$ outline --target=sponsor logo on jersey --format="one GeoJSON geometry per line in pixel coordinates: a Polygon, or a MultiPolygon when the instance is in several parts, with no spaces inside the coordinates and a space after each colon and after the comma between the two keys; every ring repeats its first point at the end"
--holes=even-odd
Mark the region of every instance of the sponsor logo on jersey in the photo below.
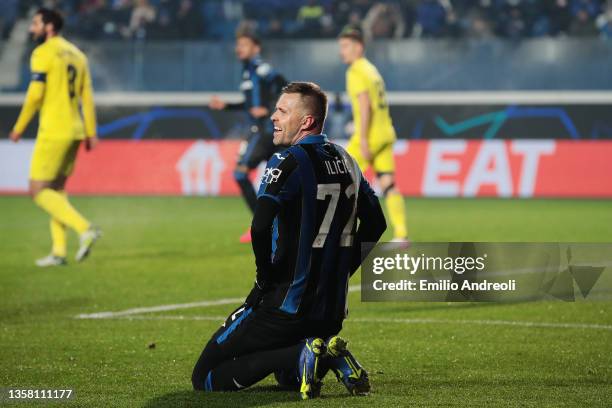
{"type": "Polygon", "coordinates": [[[262,182],[267,184],[271,184],[277,182],[279,178],[283,171],[277,168],[266,168],[266,169],[262,177],[262,182]]]}

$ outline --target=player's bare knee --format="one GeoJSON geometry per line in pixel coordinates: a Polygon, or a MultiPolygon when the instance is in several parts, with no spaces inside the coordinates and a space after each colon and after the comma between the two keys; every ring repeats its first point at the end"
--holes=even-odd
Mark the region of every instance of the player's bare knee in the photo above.
{"type": "Polygon", "coordinates": [[[29,187],[29,193],[31,198],[33,199],[45,188],[49,187],[49,183],[47,183],[39,181],[30,180],[29,187]]]}

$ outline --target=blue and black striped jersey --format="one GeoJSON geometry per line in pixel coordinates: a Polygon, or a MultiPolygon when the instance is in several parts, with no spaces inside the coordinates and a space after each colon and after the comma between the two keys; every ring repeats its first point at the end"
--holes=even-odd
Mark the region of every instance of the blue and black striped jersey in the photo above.
{"type": "Polygon", "coordinates": [[[281,153],[276,153],[269,161],[262,180],[258,195],[258,202],[252,226],[253,247],[256,259],[258,283],[267,288],[263,304],[277,308],[288,315],[315,320],[342,320],[347,313],[346,304],[349,279],[361,263],[361,242],[377,242],[387,226],[377,198],[354,160],[339,146],[329,142],[324,135],[310,135],[281,153]]]}

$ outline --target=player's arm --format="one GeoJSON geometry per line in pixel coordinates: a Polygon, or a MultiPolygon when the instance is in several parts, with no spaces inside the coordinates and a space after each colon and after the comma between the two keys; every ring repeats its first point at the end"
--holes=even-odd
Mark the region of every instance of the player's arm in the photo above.
{"type": "Polygon", "coordinates": [[[244,110],[246,107],[246,103],[245,101],[234,103],[230,103],[226,102],[220,98],[216,95],[213,95],[209,103],[208,108],[215,110],[230,110],[228,111],[244,110]]]}
{"type": "Polygon", "coordinates": [[[224,103],[224,110],[235,111],[239,110],[241,111],[245,109],[246,107],[246,102],[244,101],[240,102],[232,103],[224,103]]]}
{"type": "Polygon", "coordinates": [[[354,107],[358,111],[360,119],[359,123],[354,123],[355,128],[357,129],[360,136],[360,148],[362,155],[367,161],[371,161],[372,158],[368,143],[370,123],[371,121],[371,100],[369,96],[369,82],[368,78],[357,70],[353,69],[349,69],[347,73],[347,90],[357,101],[354,107]]]}
{"type": "Polygon", "coordinates": [[[362,177],[358,199],[357,216],[359,223],[353,244],[353,253],[351,269],[351,276],[355,273],[369,252],[363,250],[362,243],[377,243],[387,227],[383,211],[381,207],[378,199],[366,180],[362,177]]]}
{"type": "Polygon", "coordinates": [[[11,140],[18,141],[21,136],[34,115],[41,106],[44,96],[46,84],[46,77],[48,69],[48,62],[44,56],[39,51],[35,50],[32,55],[31,60],[31,79],[21,111],[10,135],[11,140]]]}
{"type": "Polygon", "coordinates": [[[97,133],[97,124],[94,99],[92,82],[88,64],[86,61],[83,77],[81,97],[81,107],[83,115],[86,138],[86,148],[89,150],[96,146],[98,142],[97,133]]]}
{"type": "Polygon", "coordinates": [[[359,93],[357,98],[358,102],[358,107],[360,114],[360,123],[355,125],[359,126],[360,142],[361,151],[363,156],[366,160],[371,161],[372,157],[369,147],[368,143],[369,137],[369,132],[371,117],[371,102],[368,91],[364,91],[359,93]]]}
{"type": "Polygon", "coordinates": [[[270,161],[267,168],[259,190],[257,204],[251,227],[252,244],[257,270],[257,282],[263,289],[275,280],[272,259],[272,229],[275,218],[278,214],[284,201],[292,200],[298,193],[300,188],[296,170],[298,164],[291,155],[279,160],[280,155],[276,153],[270,161]]]}

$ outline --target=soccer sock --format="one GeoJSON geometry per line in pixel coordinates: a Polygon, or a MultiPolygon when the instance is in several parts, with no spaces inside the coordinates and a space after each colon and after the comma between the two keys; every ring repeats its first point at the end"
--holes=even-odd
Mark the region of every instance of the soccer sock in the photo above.
{"type": "Polygon", "coordinates": [[[250,386],[260,381],[273,372],[283,372],[283,378],[290,377],[295,377],[297,380],[297,369],[299,356],[304,346],[304,341],[292,346],[274,350],[257,352],[239,357],[222,363],[215,368],[209,373],[211,389],[213,391],[236,391],[250,386]]]}
{"type": "Polygon", "coordinates": [[[407,231],[405,215],[405,206],[403,196],[395,189],[391,189],[386,193],[385,201],[390,221],[394,229],[394,238],[407,238],[407,231]]]}
{"type": "Polygon", "coordinates": [[[246,202],[252,213],[254,213],[257,201],[257,196],[255,192],[254,188],[249,178],[247,173],[239,171],[234,171],[234,177],[239,186],[241,190],[242,195],[246,202]]]}
{"type": "Polygon", "coordinates": [[[67,241],[66,226],[51,216],[50,224],[50,228],[52,241],[52,254],[59,257],[66,257],[67,249],[67,241]]]}
{"type": "Polygon", "coordinates": [[[45,188],[37,194],[34,198],[35,203],[49,214],[60,223],[65,225],[75,230],[78,234],[82,234],[90,227],[90,223],[79,213],[74,208],[69,202],[66,196],[59,192],[49,188],[45,188]]]}
{"type": "MultiPolygon", "coordinates": [[[[52,241],[52,254],[56,256],[62,257],[66,257],[67,251],[67,239],[66,226],[51,216],[50,223],[50,229],[52,241]]],[[[67,198],[66,192],[62,190],[57,192],[67,198]]]]}

